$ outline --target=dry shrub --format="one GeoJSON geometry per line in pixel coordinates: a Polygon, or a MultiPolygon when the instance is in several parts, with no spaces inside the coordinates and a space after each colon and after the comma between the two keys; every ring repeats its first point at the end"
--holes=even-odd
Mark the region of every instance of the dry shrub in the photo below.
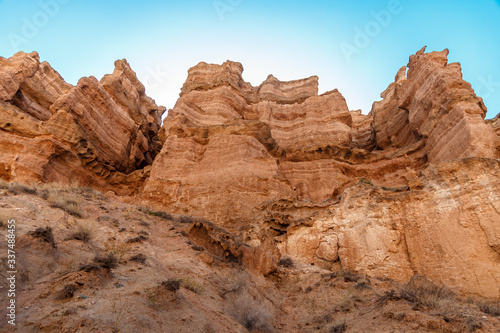
{"type": "Polygon", "coordinates": [[[107,254],[103,255],[99,255],[95,257],[94,261],[98,264],[103,268],[108,269],[112,269],[117,267],[118,263],[118,259],[116,255],[112,252],[108,252],[107,254]]]}
{"type": "Polygon", "coordinates": [[[347,328],[345,321],[337,323],[335,325],[331,326],[328,332],[331,333],[342,333],[346,332],[347,328]]]}
{"type": "Polygon", "coordinates": [[[59,208],[63,210],[67,213],[76,217],[81,218],[83,217],[82,203],[80,199],[75,196],[69,196],[66,194],[59,192],[53,192],[49,194],[47,200],[52,208],[59,208]]]}
{"type": "Polygon", "coordinates": [[[233,317],[250,332],[260,331],[261,332],[272,332],[272,317],[271,313],[248,293],[238,294],[235,298],[233,298],[230,303],[229,314],[233,317]]]}
{"type": "Polygon", "coordinates": [[[11,183],[12,184],[8,184],[8,189],[12,194],[16,195],[22,193],[34,195],[38,194],[37,193],[37,188],[21,184],[11,183]]]}
{"type": "Polygon", "coordinates": [[[73,284],[68,284],[63,287],[63,289],[57,294],[57,298],[62,300],[67,299],[69,299],[73,297],[78,288],[77,285],[73,284]]]}
{"type": "Polygon", "coordinates": [[[143,235],[139,235],[139,236],[129,239],[125,242],[128,244],[139,243],[141,243],[149,239],[147,236],[143,235]]]}
{"type": "Polygon", "coordinates": [[[280,260],[278,264],[280,266],[288,268],[295,268],[293,260],[290,258],[284,258],[280,260]]]}
{"type": "Polygon", "coordinates": [[[67,239],[71,239],[78,240],[84,242],[89,242],[93,237],[94,232],[93,229],[88,226],[82,225],[80,223],[70,235],[67,239]]]}
{"type": "Polygon", "coordinates": [[[56,248],[55,241],[53,235],[52,228],[47,226],[48,227],[42,228],[38,228],[34,231],[28,233],[33,237],[36,238],[48,243],[54,248],[56,248]]]}
{"type": "Polygon", "coordinates": [[[196,294],[200,294],[205,291],[205,289],[200,283],[193,279],[188,277],[180,279],[180,281],[181,285],[186,289],[187,289],[196,293],[196,294]]]}
{"type": "Polygon", "coordinates": [[[194,217],[187,215],[182,215],[178,217],[177,220],[180,223],[187,224],[191,223],[196,222],[196,219],[194,217]]]}
{"type": "Polygon", "coordinates": [[[497,301],[481,301],[477,303],[477,304],[483,313],[489,314],[493,316],[500,316],[500,300],[495,300],[497,301]]]}
{"type": "Polygon", "coordinates": [[[148,209],[149,208],[141,207],[143,208],[139,208],[139,210],[146,214],[153,216],[159,217],[166,220],[173,220],[173,216],[163,211],[156,211],[148,209]]]}
{"type": "Polygon", "coordinates": [[[401,298],[417,305],[422,305],[431,308],[436,308],[439,304],[440,301],[453,298],[455,296],[453,292],[445,286],[435,284],[424,276],[416,275],[411,278],[409,282],[400,288],[399,293],[401,298]]]}
{"type": "Polygon", "coordinates": [[[162,286],[166,289],[174,292],[180,289],[181,284],[181,280],[172,278],[168,280],[162,282],[161,285],[162,286]]]}
{"type": "Polygon", "coordinates": [[[145,264],[147,259],[143,254],[139,253],[139,254],[133,256],[128,260],[130,261],[139,262],[137,263],[145,264]]]}

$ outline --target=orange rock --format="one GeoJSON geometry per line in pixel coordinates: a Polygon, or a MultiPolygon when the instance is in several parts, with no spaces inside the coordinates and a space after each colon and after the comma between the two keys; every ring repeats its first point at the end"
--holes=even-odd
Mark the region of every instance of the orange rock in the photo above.
{"type": "Polygon", "coordinates": [[[25,182],[48,182],[77,183],[103,188],[110,187],[122,193],[134,192],[144,180],[143,176],[137,177],[137,170],[152,164],[154,158],[161,148],[161,142],[157,135],[164,108],[156,106],[153,100],[146,96],[144,88],[125,60],[117,61],[115,72],[104,77],[101,83],[93,77],[82,78],[76,87],[66,83],[46,62],[41,63],[37,53],[26,54],[21,52],[8,59],[0,58],[0,139],[3,147],[0,159],[0,174],[3,179],[14,179],[25,182]],[[140,182],[131,187],[132,180],[140,182]],[[46,143],[44,150],[40,146],[42,142],[46,143]]]}

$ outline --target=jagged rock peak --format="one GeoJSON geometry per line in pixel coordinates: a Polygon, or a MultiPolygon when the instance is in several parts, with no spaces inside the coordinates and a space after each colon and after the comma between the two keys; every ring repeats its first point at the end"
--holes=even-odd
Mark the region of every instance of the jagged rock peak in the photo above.
{"type": "Polygon", "coordinates": [[[248,102],[255,103],[262,100],[274,101],[280,103],[291,103],[300,102],[310,97],[318,96],[318,76],[313,76],[303,79],[288,81],[281,81],[272,75],[269,75],[265,81],[257,87],[253,87],[250,83],[244,81],[242,76],[243,70],[242,64],[228,60],[221,65],[213,64],[209,64],[202,62],[188,70],[188,77],[181,91],[181,98],[192,91],[205,91],[215,89],[224,86],[231,87],[240,93],[248,102]]]}
{"type": "Polygon", "coordinates": [[[165,107],[160,107],[149,97],[145,95],[145,89],[125,59],[116,61],[114,73],[103,77],[100,82],[93,76],[81,78],[76,86],[69,84],[46,62],[40,63],[38,52],[28,53],[19,52],[10,58],[0,58],[0,146],[7,147],[0,156],[0,175],[1,179],[28,182],[46,182],[77,183],[103,188],[112,188],[123,193],[134,191],[141,186],[148,171],[142,169],[153,163],[153,159],[161,149],[162,143],[158,137],[158,132],[165,107]]]}

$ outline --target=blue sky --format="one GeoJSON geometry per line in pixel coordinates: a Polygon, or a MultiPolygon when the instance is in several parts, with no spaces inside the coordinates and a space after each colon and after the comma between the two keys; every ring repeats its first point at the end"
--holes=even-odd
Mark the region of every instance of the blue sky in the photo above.
{"type": "Polygon", "coordinates": [[[337,88],[345,97],[350,109],[361,109],[368,114],[373,102],[380,99],[380,93],[393,81],[397,70],[408,62],[408,57],[426,45],[428,51],[450,48],[450,62],[461,62],[464,77],[484,100],[491,118],[500,112],[500,0],[452,1],[408,0],[329,0],[277,0],[241,0],[143,1],[45,0],[35,1],[1,0],[0,5],[0,56],[9,57],[19,50],[29,52],[35,50],[57,70],[69,82],[75,85],[80,77],[92,75],[100,79],[104,74],[111,73],[116,59],[126,58],[146,86],[148,94],[167,108],[173,107],[187,75],[187,70],[199,62],[221,63],[228,59],[241,62],[245,68],[243,78],[258,86],[270,73],[282,80],[292,80],[316,75],[320,76],[320,93],[337,88]]]}

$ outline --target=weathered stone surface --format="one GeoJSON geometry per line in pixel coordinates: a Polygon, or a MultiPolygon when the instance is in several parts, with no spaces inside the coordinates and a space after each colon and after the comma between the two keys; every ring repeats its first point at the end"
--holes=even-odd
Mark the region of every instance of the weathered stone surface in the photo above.
{"type": "Polygon", "coordinates": [[[425,142],[425,149],[429,162],[438,162],[470,157],[497,157],[495,151],[498,140],[488,128],[484,121],[487,110],[481,98],[476,96],[469,83],[462,79],[461,67],[459,63],[448,64],[447,56],[449,51],[425,53],[425,47],[410,58],[407,75],[405,67],[401,68],[396,77],[395,81],[382,93],[383,101],[375,102],[372,110],[374,122],[373,127],[376,133],[377,148],[385,149],[394,147],[399,148],[421,140],[425,142]]]}
{"type": "Polygon", "coordinates": [[[153,159],[160,150],[162,144],[157,135],[164,109],[157,106],[145,93],[144,87],[139,81],[125,60],[117,61],[114,73],[103,78],[102,83],[93,77],[81,79],[75,87],[68,84],[45,62],[41,63],[37,53],[26,54],[21,52],[8,59],[0,58],[0,138],[2,142],[2,154],[0,158],[0,176],[4,179],[28,182],[48,182],[79,183],[103,188],[110,186],[123,193],[135,191],[144,180],[145,173],[136,171],[152,164],[153,159]]]}
{"type": "Polygon", "coordinates": [[[493,297],[500,297],[500,284],[498,278],[500,274],[500,210],[498,206],[500,189],[500,161],[496,159],[474,158],[429,165],[409,191],[399,192],[367,184],[360,184],[346,189],[340,203],[330,207],[330,212],[325,212],[310,226],[291,227],[285,241],[278,245],[282,253],[302,262],[313,262],[314,256],[335,261],[335,241],[330,241],[330,258],[320,255],[324,250],[320,240],[331,235],[338,237],[338,259],[343,268],[375,276],[382,276],[404,281],[416,274],[424,275],[434,281],[438,281],[462,291],[493,297]]]}
{"type": "Polygon", "coordinates": [[[404,281],[416,274],[422,274],[462,290],[480,294],[500,294],[493,277],[500,273],[493,267],[498,258],[498,213],[494,205],[498,172],[499,142],[497,134],[498,119],[485,123],[486,109],[481,99],[462,78],[460,64],[447,64],[448,51],[425,53],[424,48],[411,57],[409,64],[398,71],[395,80],[382,95],[383,100],[375,103],[369,116],[349,110],[343,96],[336,90],[318,96],[317,77],[280,83],[273,75],[256,88],[242,79],[242,65],[232,62],[216,65],[201,63],[190,70],[179,100],[166,119],[160,132],[165,145],[155,161],[142,197],[177,212],[203,216],[241,236],[245,243],[253,245],[250,257],[258,257],[256,247],[271,234],[275,239],[281,252],[299,261],[329,269],[339,266],[368,274],[390,277],[404,281]],[[464,160],[471,157],[480,157],[484,159],[464,160]],[[463,205],[470,205],[465,214],[463,205]]]}
{"type": "Polygon", "coordinates": [[[375,103],[369,115],[349,110],[345,100],[337,89],[318,96],[318,77],[282,82],[271,75],[256,88],[242,79],[242,64],[228,61],[221,65],[201,63],[190,69],[179,99],[160,128],[162,114],[165,110],[154,103],[125,60],[116,61],[114,72],[98,81],[95,77],[82,78],[76,86],[69,85],[46,63],[41,63],[37,54],[20,53],[8,59],[0,58],[0,175],[1,179],[31,182],[75,182],[125,194],[139,193],[140,199],[171,212],[199,216],[214,222],[196,222],[188,231],[189,238],[207,249],[206,263],[211,264],[215,258],[239,261],[248,269],[263,275],[273,273],[282,254],[301,262],[329,269],[342,268],[404,281],[417,273],[467,292],[500,297],[498,263],[500,259],[499,193],[500,117],[485,122],[486,107],[462,76],[459,64],[447,64],[448,51],[427,53],[422,49],[410,58],[409,64],[398,71],[394,82],[382,94],[383,100],[375,103]]]}

